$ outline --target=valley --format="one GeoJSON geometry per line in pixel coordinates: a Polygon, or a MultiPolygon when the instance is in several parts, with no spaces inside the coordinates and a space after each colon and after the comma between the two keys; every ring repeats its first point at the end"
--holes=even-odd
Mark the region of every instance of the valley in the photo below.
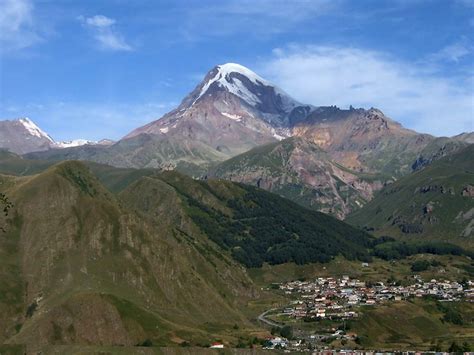
{"type": "Polygon", "coordinates": [[[176,353],[208,353],[212,346],[247,354],[283,347],[298,350],[398,350],[447,350],[454,344],[469,347],[474,341],[472,297],[474,270],[474,154],[471,133],[441,138],[407,129],[377,109],[309,105],[298,102],[275,85],[240,64],[228,63],[213,67],[176,108],[117,140],[57,142],[27,118],[0,122],[0,191],[13,204],[1,219],[0,246],[0,324],[0,351],[74,353],[82,348],[92,351],[176,353]]]}

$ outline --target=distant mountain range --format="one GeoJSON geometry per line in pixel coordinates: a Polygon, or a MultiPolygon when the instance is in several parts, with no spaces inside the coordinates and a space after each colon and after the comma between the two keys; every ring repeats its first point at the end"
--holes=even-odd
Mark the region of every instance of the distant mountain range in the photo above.
{"type": "Polygon", "coordinates": [[[450,138],[437,138],[427,134],[421,134],[405,128],[376,109],[340,109],[334,106],[317,107],[300,103],[273,84],[241,65],[228,63],[213,68],[190,94],[186,96],[178,107],[157,120],[134,130],[114,144],[108,141],[101,142],[79,141],[56,143],[29,120],[3,121],[0,127],[0,146],[20,154],[29,153],[27,158],[57,161],[74,159],[91,161],[126,168],[157,168],[167,170],[174,169],[196,177],[214,176],[255,185],[280,194],[311,208],[343,218],[369,201],[377,190],[403,176],[427,165],[466,146],[474,141],[473,133],[466,133],[450,138]]]}
{"type": "Polygon", "coordinates": [[[20,154],[24,154],[32,152],[44,151],[52,149],[57,149],[82,146],[85,145],[95,145],[106,146],[111,144],[114,142],[106,139],[99,141],[93,141],[82,139],[77,139],[69,141],[61,141],[57,142],[48,134],[40,128],[30,119],[26,117],[12,120],[8,120],[0,121],[0,148],[6,149],[14,153],[20,154]]]}

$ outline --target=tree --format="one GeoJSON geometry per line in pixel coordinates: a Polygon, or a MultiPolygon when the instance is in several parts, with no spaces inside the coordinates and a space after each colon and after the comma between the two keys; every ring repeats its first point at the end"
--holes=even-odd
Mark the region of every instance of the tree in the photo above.
{"type": "Polygon", "coordinates": [[[291,339],[293,335],[293,331],[291,327],[287,325],[280,329],[280,335],[285,338],[290,339],[291,339]]]}
{"type": "Polygon", "coordinates": [[[439,340],[435,343],[434,339],[431,344],[430,351],[441,352],[442,350],[441,342],[439,340]]]}
{"type": "Polygon", "coordinates": [[[453,353],[461,353],[463,352],[463,348],[456,343],[457,342],[453,341],[448,350],[448,352],[453,353]]]}
{"type": "Polygon", "coordinates": [[[462,317],[461,313],[457,310],[452,308],[448,308],[445,313],[444,317],[442,319],[447,322],[458,325],[463,325],[464,323],[463,317],[462,317]]]}
{"type": "MultiPolygon", "coordinates": [[[[12,204],[4,193],[0,193],[0,209],[2,209],[4,216],[7,217],[10,209],[13,207],[13,204],[12,204]]],[[[1,231],[5,232],[5,228],[3,225],[3,221],[1,225],[0,223],[0,231],[1,231]]]]}

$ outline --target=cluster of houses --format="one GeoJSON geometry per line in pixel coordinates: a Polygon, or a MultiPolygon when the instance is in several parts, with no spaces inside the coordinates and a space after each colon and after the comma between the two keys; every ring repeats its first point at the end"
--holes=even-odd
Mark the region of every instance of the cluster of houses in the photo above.
{"type": "Polygon", "coordinates": [[[313,281],[293,281],[278,285],[287,294],[296,296],[295,300],[283,310],[283,314],[297,318],[346,319],[357,317],[356,306],[366,305],[370,306],[389,301],[400,301],[406,298],[431,296],[443,301],[456,301],[464,299],[474,303],[474,282],[470,281],[464,284],[449,280],[439,281],[434,279],[426,282],[416,275],[412,284],[407,286],[395,285],[387,285],[382,282],[369,285],[362,281],[345,276],[341,278],[321,277],[313,281]]]}
{"type": "Polygon", "coordinates": [[[315,349],[318,344],[326,339],[338,339],[355,340],[358,334],[351,332],[347,333],[341,330],[335,330],[334,333],[328,334],[316,334],[304,336],[301,336],[292,340],[289,340],[283,337],[273,337],[268,339],[267,343],[264,347],[264,349],[289,349],[295,351],[302,351],[313,345],[312,349],[315,349]]]}

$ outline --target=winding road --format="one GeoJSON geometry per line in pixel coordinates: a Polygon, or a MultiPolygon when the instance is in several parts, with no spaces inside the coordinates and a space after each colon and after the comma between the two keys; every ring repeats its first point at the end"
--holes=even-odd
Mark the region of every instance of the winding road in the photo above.
{"type": "Polygon", "coordinates": [[[271,312],[277,310],[277,308],[272,308],[260,314],[257,318],[260,321],[267,324],[268,325],[280,328],[284,326],[281,324],[265,318],[266,315],[271,312]]]}

